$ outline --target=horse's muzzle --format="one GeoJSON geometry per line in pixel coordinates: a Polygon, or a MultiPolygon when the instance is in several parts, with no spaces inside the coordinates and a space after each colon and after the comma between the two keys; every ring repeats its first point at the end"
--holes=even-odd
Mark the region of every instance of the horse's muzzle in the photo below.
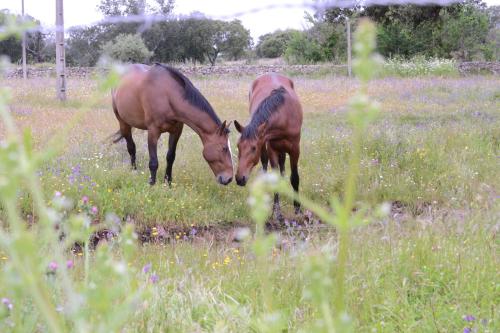
{"type": "Polygon", "coordinates": [[[245,186],[247,182],[247,177],[243,176],[244,177],[236,177],[236,181],[239,186],[245,186]]]}
{"type": "Polygon", "coordinates": [[[217,178],[218,183],[223,185],[227,185],[232,182],[232,177],[228,177],[226,178],[222,176],[219,175],[217,178]]]}

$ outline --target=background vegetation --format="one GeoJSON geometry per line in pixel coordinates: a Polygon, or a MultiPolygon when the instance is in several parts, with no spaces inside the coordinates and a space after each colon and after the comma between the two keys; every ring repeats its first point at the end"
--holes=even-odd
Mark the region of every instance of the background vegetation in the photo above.
{"type": "MultiPolygon", "coordinates": [[[[474,60],[498,60],[500,45],[499,6],[488,7],[479,0],[463,0],[448,7],[436,6],[401,5],[364,7],[359,5],[351,9],[330,9],[306,16],[309,26],[304,31],[294,30],[278,31],[260,36],[254,46],[250,33],[239,20],[223,21],[206,18],[202,13],[193,13],[188,17],[177,17],[172,14],[174,7],[174,0],[102,0],[98,8],[105,17],[147,14],[168,16],[169,20],[156,23],[146,29],[139,29],[142,23],[125,23],[103,24],[70,30],[67,42],[67,63],[71,66],[94,66],[102,54],[107,52],[110,44],[120,35],[131,35],[127,38],[142,39],[146,49],[135,57],[119,56],[130,53],[127,44],[114,43],[116,58],[124,61],[194,62],[215,64],[221,56],[226,60],[249,59],[256,57],[273,58],[284,57],[288,63],[346,62],[346,35],[345,20],[350,18],[354,31],[360,17],[368,17],[377,23],[378,52],[387,58],[402,58],[407,59],[415,57],[454,59],[459,61],[474,60]],[[150,51],[152,56],[144,57],[150,51]]],[[[54,37],[52,33],[44,33],[42,29],[28,34],[28,48],[29,62],[55,62],[54,37]]],[[[0,42],[0,54],[7,54],[13,62],[19,62],[21,55],[19,37],[11,37],[0,42]]],[[[6,12],[0,13],[0,25],[6,12]]]]}

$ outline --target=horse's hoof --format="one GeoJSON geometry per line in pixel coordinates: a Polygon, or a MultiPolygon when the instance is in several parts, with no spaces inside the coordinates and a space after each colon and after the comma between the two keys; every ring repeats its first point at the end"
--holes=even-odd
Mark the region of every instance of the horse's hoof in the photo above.
{"type": "Polygon", "coordinates": [[[302,209],[299,207],[295,207],[295,215],[302,215],[303,213],[302,209]]]}
{"type": "Polygon", "coordinates": [[[149,183],[150,187],[151,186],[155,185],[156,181],[152,180],[150,180],[149,183]]]}
{"type": "Polygon", "coordinates": [[[284,218],[281,212],[279,211],[275,211],[273,214],[275,220],[280,222],[284,222],[284,218]]]}

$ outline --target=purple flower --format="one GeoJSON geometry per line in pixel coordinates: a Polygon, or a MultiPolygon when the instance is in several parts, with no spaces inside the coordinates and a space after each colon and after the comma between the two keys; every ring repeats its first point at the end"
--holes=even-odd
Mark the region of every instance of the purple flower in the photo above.
{"type": "Polygon", "coordinates": [[[91,210],[92,214],[97,215],[98,211],[98,208],[96,206],[92,206],[91,210]]]}
{"type": "Polygon", "coordinates": [[[156,284],[159,280],[159,278],[157,274],[152,274],[150,277],[150,282],[154,284],[156,284]]]}
{"type": "Polygon", "coordinates": [[[11,299],[6,298],[2,298],[1,302],[10,310],[11,310],[13,309],[13,305],[11,301],[9,300],[11,299]]]}
{"type": "Polygon", "coordinates": [[[465,327],[467,328],[464,328],[463,333],[471,333],[472,331],[473,330],[469,327],[465,327]]]}
{"type": "Polygon", "coordinates": [[[463,321],[464,320],[467,322],[471,322],[476,320],[476,318],[472,315],[466,315],[463,317],[463,321]]]}
{"type": "Polygon", "coordinates": [[[53,261],[49,263],[48,268],[50,271],[55,272],[57,270],[58,266],[57,262],[53,261]]]}
{"type": "Polygon", "coordinates": [[[55,193],[55,197],[61,197],[62,195],[63,194],[59,191],[56,191],[55,193]]]}
{"type": "Polygon", "coordinates": [[[67,270],[68,269],[72,269],[74,266],[74,262],[72,260],[68,260],[66,263],[67,270]]]}
{"type": "Polygon", "coordinates": [[[83,204],[88,204],[89,203],[89,199],[88,196],[83,196],[82,199],[83,204]]]}
{"type": "Polygon", "coordinates": [[[146,274],[149,272],[152,267],[152,264],[150,263],[146,264],[142,269],[143,273],[146,274]]]}

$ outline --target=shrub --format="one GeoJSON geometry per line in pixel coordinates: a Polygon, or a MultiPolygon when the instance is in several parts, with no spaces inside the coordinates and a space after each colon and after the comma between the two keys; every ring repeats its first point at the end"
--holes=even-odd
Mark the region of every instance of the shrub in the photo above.
{"type": "Polygon", "coordinates": [[[426,58],[421,56],[417,56],[409,60],[405,60],[401,58],[397,58],[387,59],[384,63],[380,72],[380,76],[384,77],[389,76],[403,77],[426,76],[454,76],[458,75],[458,72],[455,61],[450,59],[426,58]]]}
{"type": "Polygon", "coordinates": [[[119,34],[114,40],[107,43],[102,48],[103,54],[109,56],[110,58],[124,62],[148,62],[153,54],[146,46],[143,40],[139,35],[126,34],[119,34]]]}
{"type": "Polygon", "coordinates": [[[323,60],[321,46],[315,41],[311,39],[303,32],[294,32],[291,37],[290,41],[288,43],[285,53],[285,58],[288,63],[293,64],[297,64],[314,63],[323,60]]]}

